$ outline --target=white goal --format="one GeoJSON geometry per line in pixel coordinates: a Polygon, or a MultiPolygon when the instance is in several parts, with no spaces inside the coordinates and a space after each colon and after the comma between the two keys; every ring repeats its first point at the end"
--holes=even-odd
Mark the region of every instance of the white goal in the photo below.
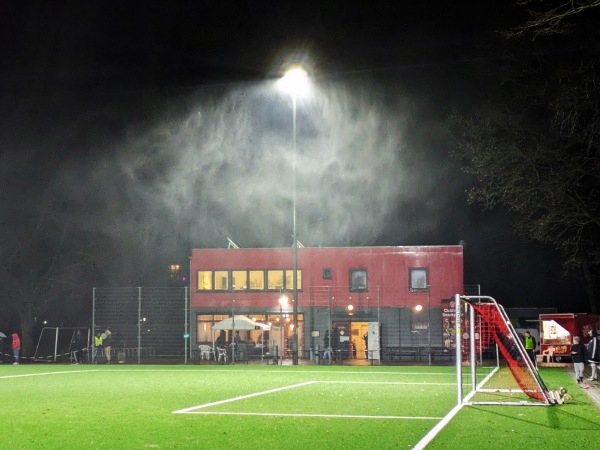
{"type": "Polygon", "coordinates": [[[548,390],[539,374],[535,363],[527,354],[520,337],[515,330],[507,316],[503,307],[490,296],[465,296],[455,295],[456,311],[455,323],[456,337],[456,361],[459,404],[536,405],[550,405],[562,403],[564,392],[548,390]]]}
{"type": "Polygon", "coordinates": [[[82,358],[87,357],[87,351],[91,337],[89,328],[73,327],[44,327],[41,331],[33,358],[34,361],[43,362],[71,362],[75,358],[82,358]],[[79,334],[76,333],[79,329],[79,334]]]}

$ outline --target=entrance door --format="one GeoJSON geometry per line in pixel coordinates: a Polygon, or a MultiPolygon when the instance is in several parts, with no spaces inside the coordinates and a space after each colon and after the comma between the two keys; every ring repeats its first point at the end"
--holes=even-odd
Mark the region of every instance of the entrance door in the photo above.
{"type": "Polygon", "coordinates": [[[367,359],[367,345],[366,341],[364,337],[368,335],[368,322],[352,322],[351,327],[351,333],[353,342],[356,349],[356,359],[367,359]]]}

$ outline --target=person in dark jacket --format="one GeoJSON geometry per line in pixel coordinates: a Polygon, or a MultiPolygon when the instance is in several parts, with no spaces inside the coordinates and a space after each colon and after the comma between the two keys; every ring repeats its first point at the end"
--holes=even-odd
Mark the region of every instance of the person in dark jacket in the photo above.
{"type": "Polygon", "coordinates": [[[574,368],[575,376],[578,384],[583,384],[583,374],[585,366],[586,358],[586,349],[584,345],[580,342],[580,337],[576,335],[573,339],[574,343],[571,347],[571,355],[574,368]]]}
{"type": "Polygon", "coordinates": [[[83,335],[81,334],[81,330],[77,329],[72,339],[71,346],[71,359],[73,364],[78,364],[83,362],[83,350],[85,346],[83,335]]]}
{"type": "Polygon", "coordinates": [[[587,347],[587,353],[588,361],[592,369],[591,376],[588,380],[593,381],[597,381],[597,365],[600,364],[600,341],[597,330],[592,330],[592,337],[587,347]]]}

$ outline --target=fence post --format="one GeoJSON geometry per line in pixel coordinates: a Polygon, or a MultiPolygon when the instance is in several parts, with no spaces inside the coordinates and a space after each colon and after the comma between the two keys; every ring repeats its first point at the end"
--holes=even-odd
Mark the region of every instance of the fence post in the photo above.
{"type": "Polygon", "coordinates": [[[138,342],[137,351],[137,363],[140,364],[141,362],[141,336],[142,316],[142,312],[141,308],[142,304],[142,287],[138,287],[138,334],[137,338],[138,342]]]}

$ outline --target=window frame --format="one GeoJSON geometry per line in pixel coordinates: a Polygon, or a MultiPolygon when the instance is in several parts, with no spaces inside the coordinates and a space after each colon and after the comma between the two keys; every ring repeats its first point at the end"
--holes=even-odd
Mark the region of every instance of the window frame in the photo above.
{"type": "MultiPolygon", "coordinates": [[[[285,289],[289,291],[293,291],[293,269],[285,269],[284,272],[285,289]]],[[[296,282],[297,286],[296,287],[298,291],[302,290],[302,270],[297,268],[296,275],[296,282]]]]}
{"type": "MultiPolygon", "coordinates": [[[[221,269],[217,270],[213,270],[213,291],[222,292],[227,292],[231,290],[231,282],[230,271],[228,270],[224,270],[221,269]],[[220,274],[225,274],[226,285],[223,287],[218,286],[217,279],[217,274],[222,275],[220,274]]],[[[222,276],[219,278],[223,278],[222,276]]]]}
{"type": "Polygon", "coordinates": [[[429,289],[429,267],[410,267],[408,275],[408,287],[410,292],[427,292],[429,289]],[[419,279],[413,277],[420,274],[424,274],[425,283],[424,287],[417,286],[415,282],[419,279]]]}
{"type": "Polygon", "coordinates": [[[355,268],[349,268],[349,292],[368,292],[368,269],[364,267],[359,267],[355,268]],[[355,282],[358,274],[364,276],[364,286],[362,285],[358,286],[355,282]]]}
{"type": "Polygon", "coordinates": [[[214,285],[214,271],[212,270],[204,270],[198,269],[196,275],[196,291],[198,292],[202,292],[213,291],[214,285]],[[210,285],[209,287],[205,288],[201,288],[201,281],[207,280],[205,276],[201,276],[201,274],[211,274],[208,278],[210,285]]]}
{"type": "Polygon", "coordinates": [[[282,291],[285,287],[285,269],[266,269],[266,289],[270,291],[282,291]],[[277,278],[280,277],[280,284],[272,282],[272,278],[277,278]]]}
{"type": "Polygon", "coordinates": [[[248,270],[244,269],[243,270],[237,269],[233,269],[229,272],[231,272],[231,288],[236,291],[242,291],[248,289],[248,278],[249,280],[248,270]],[[241,281],[237,279],[236,274],[240,274],[244,279],[243,286],[235,283],[241,281]]]}
{"type": "Polygon", "coordinates": [[[252,291],[265,291],[266,271],[263,269],[249,269],[248,272],[248,286],[247,290],[252,291]],[[262,278],[261,287],[257,288],[252,286],[251,284],[252,278],[253,273],[260,273],[262,274],[262,278]]]}

